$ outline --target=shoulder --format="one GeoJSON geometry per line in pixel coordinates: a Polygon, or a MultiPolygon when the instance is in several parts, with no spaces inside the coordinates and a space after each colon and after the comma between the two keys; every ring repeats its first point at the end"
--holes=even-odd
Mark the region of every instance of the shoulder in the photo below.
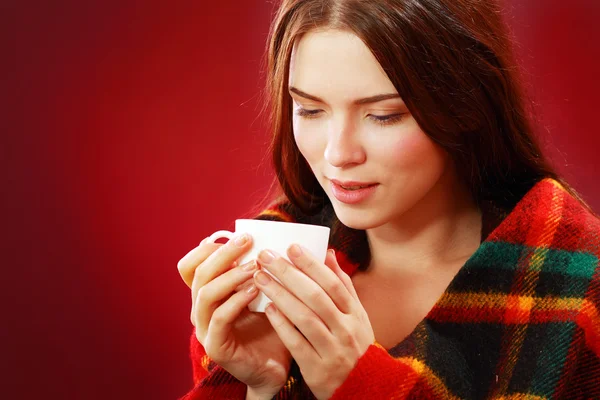
{"type": "Polygon", "coordinates": [[[533,328],[531,332],[552,332],[552,336],[546,336],[546,343],[562,343],[548,348],[568,350],[571,357],[581,357],[587,365],[594,366],[595,377],[600,371],[600,220],[556,181],[546,178],[532,188],[489,236],[471,260],[467,270],[477,281],[474,285],[490,289],[505,301],[507,313],[501,318],[512,323],[522,323],[533,328]]]}
{"type": "MultiPolygon", "coordinates": [[[[517,290],[519,294],[539,300],[541,305],[551,307],[547,310],[563,310],[559,314],[566,317],[577,311],[582,311],[585,304],[589,304],[595,310],[600,303],[600,220],[557,182],[551,179],[544,179],[536,184],[523,198],[484,242],[476,260],[483,256],[486,262],[492,261],[496,264],[501,264],[513,277],[510,291],[517,290]]],[[[600,324],[596,311],[589,311],[597,315],[593,318],[600,324]]]]}
{"type": "Polygon", "coordinates": [[[551,179],[544,179],[536,184],[521,200],[490,235],[487,240],[491,242],[500,242],[527,247],[539,252],[552,251],[586,254],[597,259],[600,254],[600,220],[562,187],[559,183],[551,179]]]}
{"type": "Polygon", "coordinates": [[[600,345],[600,220],[557,182],[549,178],[538,183],[523,199],[508,217],[496,234],[496,238],[499,242],[512,243],[519,246],[517,269],[521,275],[522,283],[535,288],[535,296],[551,315],[559,319],[563,318],[575,322],[585,331],[588,338],[594,337],[600,345]]]}

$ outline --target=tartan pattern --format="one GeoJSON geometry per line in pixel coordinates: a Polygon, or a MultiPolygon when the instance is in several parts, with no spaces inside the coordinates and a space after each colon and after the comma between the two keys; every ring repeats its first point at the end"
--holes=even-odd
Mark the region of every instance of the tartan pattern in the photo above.
{"type": "MultiPolygon", "coordinates": [[[[337,391],[331,399],[600,399],[600,288],[599,245],[600,221],[576,201],[554,180],[546,179],[537,183],[490,234],[453,279],[446,291],[426,317],[407,338],[388,351],[375,342],[361,358],[344,384],[337,391]]],[[[332,228],[330,247],[336,249],[338,260],[343,269],[350,274],[367,263],[365,233],[332,223],[333,210],[327,209],[317,217],[302,216],[289,204],[276,204],[257,218],[327,225],[332,228]]],[[[191,345],[195,388],[182,399],[244,399],[245,387],[206,357],[200,345],[192,334],[191,345]]],[[[275,399],[314,399],[294,363],[287,384],[275,399]]]]}

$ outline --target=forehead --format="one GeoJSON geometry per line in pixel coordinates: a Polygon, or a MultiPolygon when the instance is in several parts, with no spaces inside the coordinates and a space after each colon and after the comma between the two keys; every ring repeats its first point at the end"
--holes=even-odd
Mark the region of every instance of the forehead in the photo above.
{"type": "Polygon", "coordinates": [[[304,35],[295,43],[290,63],[289,85],[296,87],[310,93],[321,92],[325,97],[331,90],[345,92],[349,95],[366,95],[364,93],[395,92],[395,88],[374,56],[366,45],[355,35],[346,31],[334,30],[312,31],[304,35]]]}

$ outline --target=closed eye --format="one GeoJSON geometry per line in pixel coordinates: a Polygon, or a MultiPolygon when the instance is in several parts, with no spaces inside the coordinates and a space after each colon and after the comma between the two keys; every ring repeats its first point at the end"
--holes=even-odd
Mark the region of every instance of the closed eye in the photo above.
{"type": "MultiPolygon", "coordinates": [[[[368,117],[374,122],[380,125],[386,126],[394,124],[400,121],[404,117],[405,113],[397,113],[393,114],[379,116],[370,114],[368,117]]],[[[322,110],[317,109],[315,110],[310,110],[302,108],[298,108],[295,112],[297,116],[308,119],[317,118],[319,114],[322,110]]]]}
{"type": "Polygon", "coordinates": [[[395,114],[386,115],[382,116],[370,115],[368,116],[375,122],[381,125],[391,125],[398,122],[403,118],[404,114],[400,113],[395,114]]]}
{"type": "Polygon", "coordinates": [[[306,118],[314,118],[321,110],[309,110],[302,108],[298,108],[296,111],[296,115],[306,118]]]}

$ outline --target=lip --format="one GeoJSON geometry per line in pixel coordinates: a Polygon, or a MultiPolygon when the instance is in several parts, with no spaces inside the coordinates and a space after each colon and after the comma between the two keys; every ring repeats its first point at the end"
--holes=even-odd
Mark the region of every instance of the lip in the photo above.
{"type": "Polygon", "coordinates": [[[369,182],[349,181],[341,181],[334,179],[330,179],[330,181],[339,186],[347,186],[345,187],[354,186],[368,186],[378,184],[375,182],[369,182]]]}
{"type": "Polygon", "coordinates": [[[377,190],[378,183],[369,183],[353,181],[347,181],[343,182],[333,179],[330,180],[333,196],[339,201],[346,204],[357,204],[364,201],[372,195],[377,190]],[[345,186],[369,186],[362,189],[352,190],[343,189],[342,185],[345,186]]]}

